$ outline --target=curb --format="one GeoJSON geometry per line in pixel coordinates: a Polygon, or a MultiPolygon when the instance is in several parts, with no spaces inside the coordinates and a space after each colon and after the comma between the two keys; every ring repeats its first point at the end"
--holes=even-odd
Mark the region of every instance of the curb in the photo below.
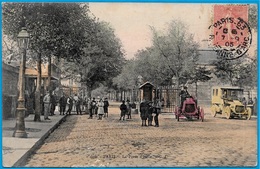
{"type": "Polygon", "coordinates": [[[12,167],[20,167],[25,165],[26,163],[26,161],[30,155],[36,151],[39,147],[40,146],[41,146],[46,138],[57,128],[60,124],[66,120],[67,115],[63,116],[60,120],[56,122],[56,124],[47,131],[33,146],[18,160],[16,161],[12,167]]]}

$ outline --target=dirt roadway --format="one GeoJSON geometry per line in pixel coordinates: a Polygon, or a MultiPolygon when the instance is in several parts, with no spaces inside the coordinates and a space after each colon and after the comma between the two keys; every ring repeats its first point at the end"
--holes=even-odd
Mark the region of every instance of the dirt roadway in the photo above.
{"type": "Polygon", "coordinates": [[[119,121],[119,108],[109,108],[110,113],[109,117],[102,120],[88,119],[88,115],[76,115],[68,116],[66,122],[62,123],[46,140],[45,142],[28,161],[26,167],[88,167],[92,166],[105,167],[191,167],[234,166],[255,166],[257,162],[257,120],[253,119],[249,121],[245,120],[233,119],[228,120],[218,116],[214,118],[210,116],[208,109],[206,109],[205,122],[194,120],[190,121],[184,120],[177,121],[172,114],[161,114],[159,117],[160,127],[141,127],[141,121],[138,114],[133,114],[131,120],[123,121],[119,121]]]}

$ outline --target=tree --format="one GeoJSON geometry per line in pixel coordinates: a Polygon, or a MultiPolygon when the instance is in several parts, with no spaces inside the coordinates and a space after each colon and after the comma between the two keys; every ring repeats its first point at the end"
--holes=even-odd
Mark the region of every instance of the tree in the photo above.
{"type": "Polygon", "coordinates": [[[233,86],[249,86],[251,87],[256,86],[257,72],[256,59],[252,59],[249,57],[245,57],[234,60],[224,60],[221,58],[219,58],[213,63],[214,67],[214,74],[224,83],[228,83],[232,85],[233,86]]]}
{"type": "Polygon", "coordinates": [[[246,62],[243,64],[241,64],[239,71],[238,69],[238,74],[236,82],[236,85],[241,86],[239,87],[246,86],[252,88],[256,87],[257,85],[257,62],[255,57],[254,59],[250,59],[246,62]]]}
{"type": "Polygon", "coordinates": [[[186,25],[180,21],[173,20],[168,26],[166,34],[160,33],[153,28],[152,27],[153,33],[153,44],[154,48],[158,51],[159,57],[161,57],[161,62],[165,63],[166,68],[170,73],[171,77],[175,76],[177,79],[177,86],[178,88],[180,83],[185,83],[186,79],[184,75],[186,74],[184,73],[195,68],[199,53],[198,54],[198,49],[199,45],[193,39],[193,35],[189,33],[186,25]]]}
{"type": "Polygon", "coordinates": [[[209,75],[211,75],[211,71],[210,70],[206,70],[208,69],[204,66],[205,67],[199,66],[195,68],[189,75],[189,82],[190,84],[195,83],[196,87],[196,99],[197,97],[197,92],[198,82],[205,82],[209,81],[212,77],[209,75]]]}
{"type": "Polygon", "coordinates": [[[93,38],[93,42],[90,46],[86,46],[85,51],[85,55],[82,55],[81,61],[77,63],[81,69],[79,74],[81,75],[81,82],[87,86],[88,90],[88,97],[90,97],[92,90],[98,87],[100,83],[107,85],[111,84],[113,77],[117,76],[121,71],[123,65],[125,61],[123,56],[124,56],[121,43],[119,39],[115,35],[114,30],[110,27],[108,23],[103,22],[99,22],[95,25],[96,27],[96,31],[93,38]],[[91,47],[92,50],[87,50],[91,47]]]}
{"type": "MultiPolygon", "coordinates": [[[[49,66],[51,61],[51,56],[63,57],[69,60],[78,60],[81,53],[82,45],[78,45],[84,43],[85,38],[81,38],[82,35],[86,33],[84,26],[77,23],[82,23],[85,21],[90,20],[87,14],[89,12],[88,5],[85,4],[71,3],[6,3],[3,6],[3,31],[10,39],[15,40],[19,32],[23,26],[27,27],[28,32],[31,34],[30,42],[30,48],[37,56],[38,65],[41,65],[41,60],[45,58],[38,58],[46,55],[49,59],[49,66]]],[[[34,120],[39,121],[40,114],[39,108],[41,107],[40,103],[40,99],[36,99],[36,113],[37,117],[34,120]]],[[[40,92],[40,88],[41,87],[37,86],[36,94],[36,98],[39,98],[40,92]]],[[[36,84],[38,85],[42,84],[40,82],[41,78],[40,74],[37,78],[39,83],[36,84]]],[[[41,71],[41,66],[38,66],[38,75],[41,71]]],[[[84,23],[88,25],[88,22],[84,23]]]]}

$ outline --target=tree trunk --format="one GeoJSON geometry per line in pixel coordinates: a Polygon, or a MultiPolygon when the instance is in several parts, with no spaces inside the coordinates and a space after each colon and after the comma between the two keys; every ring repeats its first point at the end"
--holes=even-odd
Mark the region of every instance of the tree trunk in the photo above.
{"type": "Polygon", "coordinates": [[[121,96],[120,101],[124,100],[123,99],[123,92],[124,91],[120,90],[121,96]]]}
{"type": "Polygon", "coordinates": [[[47,84],[50,95],[52,94],[51,83],[51,55],[48,55],[48,77],[47,84]]]}
{"type": "Polygon", "coordinates": [[[177,90],[176,91],[176,96],[177,94],[176,99],[177,97],[176,101],[176,105],[178,105],[179,107],[180,101],[179,93],[180,85],[180,79],[178,75],[175,77],[177,78],[176,85],[177,90]]]}
{"type": "Polygon", "coordinates": [[[40,118],[42,110],[41,92],[41,53],[38,53],[37,60],[37,81],[35,95],[35,112],[34,121],[39,121],[37,122],[41,121],[41,118],[40,118]]]}
{"type": "Polygon", "coordinates": [[[92,87],[91,89],[91,87],[86,85],[86,91],[87,89],[86,94],[87,98],[91,98],[92,87]]]}
{"type": "Polygon", "coordinates": [[[198,85],[196,81],[195,83],[196,89],[195,90],[196,94],[195,92],[196,96],[196,99],[198,99],[198,92],[197,94],[198,90],[198,85]]]}

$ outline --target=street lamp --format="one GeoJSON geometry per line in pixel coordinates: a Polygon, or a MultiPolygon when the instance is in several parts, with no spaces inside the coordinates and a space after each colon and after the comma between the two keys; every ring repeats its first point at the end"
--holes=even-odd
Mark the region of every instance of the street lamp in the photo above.
{"type": "Polygon", "coordinates": [[[19,82],[18,80],[19,87],[19,91],[18,104],[16,118],[16,123],[15,130],[13,134],[13,137],[25,138],[27,137],[27,133],[25,131],[25,124],[24,120],[25,114],[25,99],[24,95],[25,87],[25,73],[26,55],[26,50],[28,49],[29,39],[29,33],[27,32],[25,27],[23,27],[21,32],[19,33],[17,37],[18,41],[18,47],[21,49],[22,53],[22,57],[20,65],[19,76],[19,82]]]}

